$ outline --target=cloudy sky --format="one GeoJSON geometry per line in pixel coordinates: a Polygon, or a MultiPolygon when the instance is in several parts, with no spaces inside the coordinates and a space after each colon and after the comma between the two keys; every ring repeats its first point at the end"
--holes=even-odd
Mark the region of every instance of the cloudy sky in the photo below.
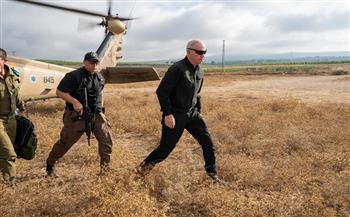
{"type": "MultiPolygon", "coordinates": [[[[303,52],[317,52],[350,51],[350,1],[222,1],[133,1],[113,1],[113,12],[126,17],[132,16],[140,18],[131,23],[130,29],[125,37],[122,53],[124,61],[137,61],[179,58],[183,57],[185,45],[188,40],[194,38],[201,38],[207,43],[208,55],[220,55],[222,47],[222,41],[226,40],[226,51],[228,55],[303,52]]],[[[98,27],[90,31],[78,32],[78,20],[82,19],[99,22],[100,18],[23,4],[9,0],[0,0],[0,46],[6,49],[10,55],[14,52],[16,56],[32,58],[71,60],[80,60],[85,52],[92,50],[96,50],[104,36],[103,29],[98,27]]],[[[107,9],[107,1],[69,0],[47,1],[49,3],[106,13],[107,9]]]]}

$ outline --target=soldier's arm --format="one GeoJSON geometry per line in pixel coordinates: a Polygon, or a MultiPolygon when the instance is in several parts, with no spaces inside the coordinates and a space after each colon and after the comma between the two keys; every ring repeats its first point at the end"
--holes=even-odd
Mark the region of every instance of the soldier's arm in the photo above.
{"type": "Polygon", "coordinates": [[[25,104],[23,100],[22,100],[20,96],[18,96],[16,100],[16,106],[19,110],[21,112],[25,111],[25,104]]]}
{"type": "MultiPolygon", "coordinates": [[[[21,95],[19,93],[19,87],[18,90],[16,94],[16,106],[21,113],[25,111],[25,104],[21,97],[21,95]]],[[[19,86],[20,82],[19,78],[18,77],[15,81],[16,83],[17,81],[19,86]]]]}
{"type": "Polygon", "coordinates": [[[25,108],[25,104],[23,100],[19,97],[17,97],[16,107],[17,107],[19,111],[18,115],[23,116],[27,116],[26,113],[25,108]]]}
{"type": "Polygon", "coordinates": [[[83,107],[81,103],[76,99],[73,97],[68,93],[62,91],[58,89],[56,91],[56,95],[67,102],[72,104],[75,111],[78,112],[82,112],[83,107]]]}

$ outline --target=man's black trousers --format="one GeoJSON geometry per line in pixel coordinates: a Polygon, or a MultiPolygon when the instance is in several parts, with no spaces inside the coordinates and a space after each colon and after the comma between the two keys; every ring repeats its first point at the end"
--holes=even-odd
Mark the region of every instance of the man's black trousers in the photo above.
{"type": "Polygon", "coordinates": [[[208,129],[200,113],[195,110],[184,114],[173,114],[175,119],[175,128],[171,129],[164,125],[164,116],[162,122],[162,134],[160,144],[144,161],[145,164],[150,164],[154,165],[164,160],[172,151],[175,147],[180,138],[185,128],[198,142],[201,145],[205,162],[205,169],[207,173],[216,173],[215,158],[215,147],[212,139],[208,131],[208,129]]]}

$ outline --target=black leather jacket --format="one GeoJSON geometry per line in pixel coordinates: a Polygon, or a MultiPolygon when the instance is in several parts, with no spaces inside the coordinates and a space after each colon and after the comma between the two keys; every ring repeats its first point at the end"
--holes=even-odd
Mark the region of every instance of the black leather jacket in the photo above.
{"type": "Polygon", "coordinates": [[[186,113],[195,107],[200,112],[201,108],[200,97],[198,94],[200,91],[202,86],[204,74],[199,66],[195,67],[189,61],[186,56],[185,58],[177,62],[170,66],[167,72],[166,72],[157,89],[156,92],[163,114],[167,115],[175,113],[186,113]]]}

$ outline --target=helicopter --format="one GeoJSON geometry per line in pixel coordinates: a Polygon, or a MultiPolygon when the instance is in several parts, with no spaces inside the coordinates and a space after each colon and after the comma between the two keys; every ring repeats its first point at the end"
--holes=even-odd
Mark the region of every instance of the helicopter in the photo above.
{"type": "MultiPolygon", "coordinates": [[[[99,66],[101,75],[104,77],[106,84],[111,83],[125,83],[145,81],[160,80],[159,76],[156,70],[152,67],[117,67],[118,60],[122,58],[121,54],[123,38],[127,31],[125,21],[129,21],[136,18],[129,18],[119,17],[118,15],[114,16],[111,14],[112,2],[111,0],[109,2],[107,15],[99,13],[61,6],[53,4],[27,0],[13,0],[13,1],[61,10],[76,13],[100,17],[102,18],[102,22],[96,24],[104,27],[106,36],[96,51],[99,56],[100,62],[99,66]]],[[[76,69],[53,64],[14,56],[8,56],[8,65],[17,71],[20,77],[20,94],[24,102],[25,101],[45,100],[52,98],[57,98],[56,89],[59,83],[66,73],[67,73],[76,69]]]]}

